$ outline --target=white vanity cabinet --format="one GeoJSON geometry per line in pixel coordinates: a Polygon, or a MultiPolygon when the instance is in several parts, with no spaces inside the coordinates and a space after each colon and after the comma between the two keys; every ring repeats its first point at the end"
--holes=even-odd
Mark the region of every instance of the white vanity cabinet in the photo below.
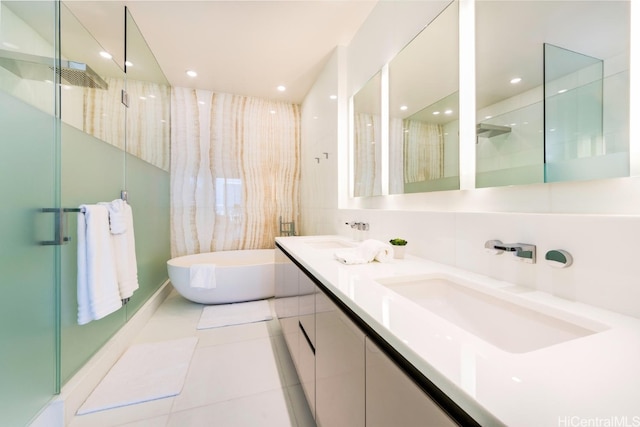
{"type": "Polygon", "coordinates": [[[309,406],[318,426],[324,427],[423,426],[433,427],[458,425],[382,351],[377,347],[366,333],[368,326],[346,313],[350,310],[340,307],[341,302],[319,285],[300,268],[280,249],[276,248],[275,306],[285,339],[309,406]]]}
{"type": "Polygon", "coordinates": [[[315,298],[316,286],[281,249],[275,248],[275,296],[274,303],[276,314],[279,320],[287,346],[311,411],[315,418],[315,298]]]}
{"type": "Polygon", "coordinates": [[[311,411],[316,417],[316,328],[315,299],[317,290],[316,286],[313,282],[303,271],[299,271],[298,279],[299,289],[298,346],[299,359],[298,372],[299,379],[311,411]]]}
{"type": "Polygon", "coordinates": [[[365,363],[364,355],[365,335],[340,309],[327,295],[320,291],[316,295],[316,421],[318,426],[329,427],[365,427],[365,363]]]}
{"type": "Polygon", "coordinates": [[[298,341],[299,331],[299,288],[298,283],[299,269],[280,249],[276,248],[275,253],[275,292],[274,307],[282,329],[283,335],[296,369],[298,369],[299,361],[298,341]]]}
{"type": "Polygon", "coordinates": [[[390,426],[417,427],[446,427],[458,425],[417,386],[371,339],[366,338],[366,427],[386,427],[390,426]]]}

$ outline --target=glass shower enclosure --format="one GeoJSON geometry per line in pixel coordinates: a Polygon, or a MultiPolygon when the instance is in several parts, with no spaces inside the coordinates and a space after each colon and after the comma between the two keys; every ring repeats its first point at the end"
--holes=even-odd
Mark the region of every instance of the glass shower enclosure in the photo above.
{"type": "Polygon", "coordinates": [[[105,51],[75,14],[83,7],[99,8],[101,4],[63,3],[57,0],[17,1],[0,0],[0,193],[2,197],[0,204],[0,290],[0,426],[27,426],[62,388],[111,337],[120,330],[167,280],[166,261],[170,258],[169,193],[170,86],[128,10],[123,7],[114,25],[123,24],[121,42],[126,54],[106,58],[98,53],[105,51]],[[122,190],[127,190],[134,217],[139,288],[125,306],[110,315],[82,326],[77,323],[77,213],[79,205],[110,201],[120,197],[122,190]],[[122,104],[122,89],[130,93],[128,108],[122,104]],[[125,60],[134,65],[126,74],[123,68],[125,60]]]}
{"type": "Polygon", "coordinates": [[[60,247],[55,242],[60,236],[54,225],[60,213],[60,179],[59,78],[60,62],[57,26],[59,7],[56,1],[21,2],[17,1],[0,1],[0,157],[2,164],[0,168],[0,237],[2,241],[0,248],[0,370],[0,413],[4,425],[24,425],[47,403],[60,388],[59,369],[59,265],[60,247]],[[37,21],[38,33],[31,30],[37,21]]]}

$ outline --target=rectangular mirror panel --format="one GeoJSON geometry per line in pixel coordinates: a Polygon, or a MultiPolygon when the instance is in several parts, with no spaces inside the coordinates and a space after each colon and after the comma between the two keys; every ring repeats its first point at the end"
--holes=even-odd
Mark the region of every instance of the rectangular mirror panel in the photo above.
{"type": "Polygon", "coordinates": [[[458,86],[458,2],[443,3],[444,10],[393,59],[389,66],[390,107],[389,170],[390,194],[397,194],[459,189],[458,86]]]}

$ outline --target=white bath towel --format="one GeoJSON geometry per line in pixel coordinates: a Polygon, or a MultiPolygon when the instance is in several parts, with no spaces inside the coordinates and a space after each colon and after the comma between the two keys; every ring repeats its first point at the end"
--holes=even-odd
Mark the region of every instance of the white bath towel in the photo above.
{"type": "Polygon", "coordinates": [[[355,248],[341,250],[334,253],[334,257],[343,264],[351,265],[352,264],[363,264],[371,262],[375,260],[381,262],[389,262],[393,257],[393,249],[390,245],[380,241],[372,239],[368,239],[355,248]]]}
{"type": "Polygon", "coordinates": [[[339,261],[344,264],[350,265],[353,264],[365,264],[371,261],[364,259],[357,249],[356,247],[351,249],[345,249],[334,252],[334,257],[339,261]]]}
{"type": "MultiPolygon", "coordinates": [[[[125,201],[119,200],[123,203],[118,203],[120,212],[118,216],[122,217],[117,221],[123,222],[125,231],[119,234],[112,234],[115,251],[117,275],[119,291],[121,299],[130,298],[139,287],[137,271],[137,261],[135,249],[135,239],[132,208],[125,201]]],[[[116,200],[110,204],[115,204],[116,200]]]]}
{"type": "Polygon", "coordinates": [[[109,212],[109,220],[110,230],[112,234],[121,234],[127,231],[127,214],[126,210],[127,204],[123,199],[117,199],[113,201],[108,203],[104,202],[97,204],[106,206],[109,212]]]}
{"type": "Polygon", "coordinates": [[[216,288],[216,264],[192,264],[190,267],[190,287],[196,288],[211,289],[216,288]]]}
{"type": "Polygon", "coordinates": [[[385,243],[374,239],[368,239],[363,242],[358,248],[362,255],[364,259],[375,260],[381,262],[386,262],[390,261],[393,257],[393,249],[390,244],[385,243]]]}
{"type": "Polygon", "coordinates": [[[78,324],[82,325],[94,320],[100,319],[117,310],[122,306],[118,285],[116,266],[112,237],[109,229],[108,212],[106,206],[90,205],[80,205],[81,211],[78,215],[77,236],[78,251],[77,255],[78,271],[77,280],[78,324]]]}

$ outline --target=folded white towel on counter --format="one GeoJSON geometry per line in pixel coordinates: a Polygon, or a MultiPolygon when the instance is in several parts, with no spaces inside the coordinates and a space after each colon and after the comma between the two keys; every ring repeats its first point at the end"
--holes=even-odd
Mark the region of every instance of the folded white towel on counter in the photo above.
{"type": "Polygon", "coordinates": [[[216,288],[216,264],[192,264],[190,267],[190,287],[196,288],[211,289],[216,288]]]}
{"type": "Polygon", "coordinates": [[[119,309],[122,305],[119,291],[115,256],[112,238],[109,227],[108,212],[106,206],[94,205],[81,205],[78,216],[77,233],[77,262],[78,266],[77,273],[78,324],[82,325],[104,317],[119,309]]]}
{"type": "Polygon", "coordinates": [[[393,257],[393,249],[390,244],[385,243],[377,240],[372,239],[368,239],[363,242],[357,248],[365,259],[374,260],[381,262],[386,262],[390,261],[393,257]]]}
{"type": "Polygon", "coordinates": [[[333,256],[340,262],[347,265],[358,264],[365,264],[371,261],[362,258],[356,248],[351,249],[347,249],[336,251],[333,256]]]}
{"type": "Polygon", "coordinates": [[[390,245],[380,241],[372,239],[368,239],[363,242],[357,247],[350,249],[339,250],[334,253],[334,257],[343,264],[351,265],[352,264],[363,264],[371,262],[375,260],[381,262],[389,262],[393,257],[393,249],[390,245]]]}
{"type": "Polygon", "coordinates": [[[127,231],[127,214],[126,210],[127,204],[123,199],[117,199],[113,201],[108,203],[104,202],[97,204],[108,208],[109,214],[109,222],[110,230],[112,234],[121,234],[127,231]]]}
{"type": "MultiPolygon", "coordinates": [[[[130,298],[139,287],[137,271],[137,261],[135,249],[135,239],[132,208],[127,202],[120,200],[121,203],[117,203],[119,213],[117,222],[122,223],[118,230],[123,229],[123,233],[113,233],[113,222],[111,230],[115,251],[117,273],[118,285],[121,299],[130,298]]],[[[116,204],[117,200],[109,204],[111,205],[116,204]]]]}

